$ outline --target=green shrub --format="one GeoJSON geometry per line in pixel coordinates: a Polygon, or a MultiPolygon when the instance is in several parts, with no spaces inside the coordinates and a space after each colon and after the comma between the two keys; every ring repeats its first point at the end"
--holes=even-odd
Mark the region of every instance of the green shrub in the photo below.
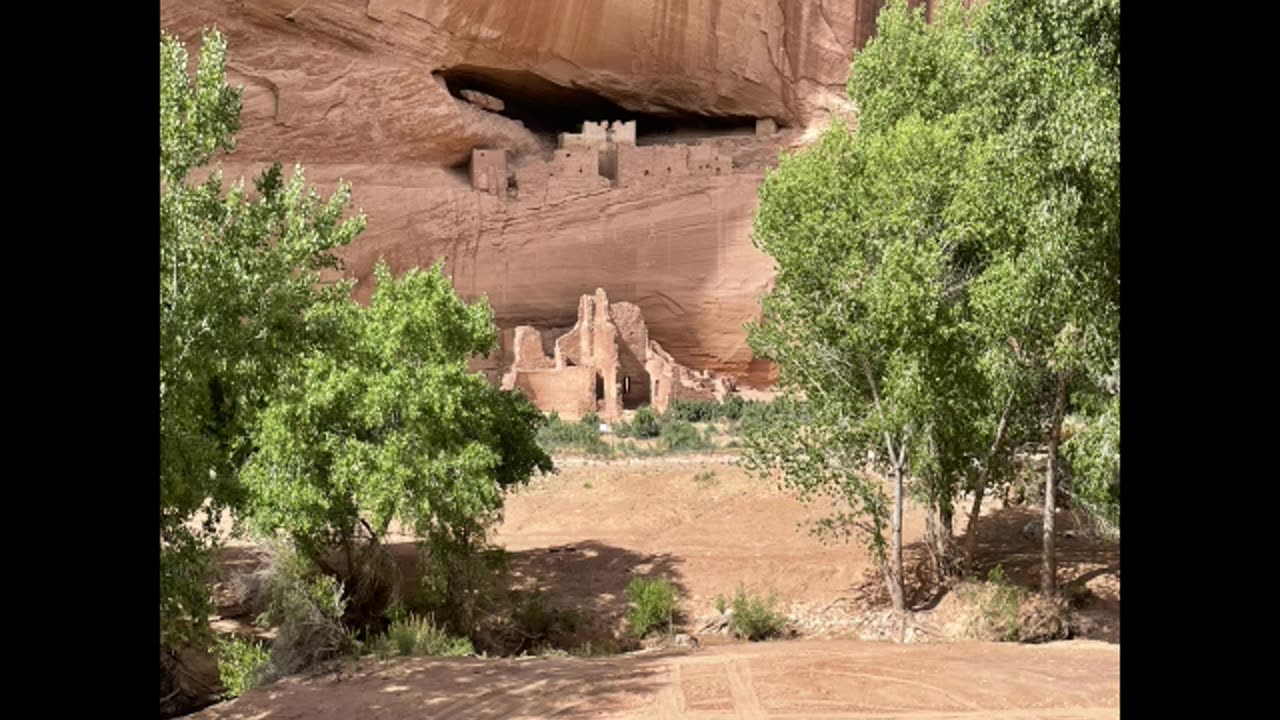
{"type": "Polygon", "coordinates": [[[720,418],[732,421],[736,421],[741,418],[746,406],[746,401],[739,395],[734,394],[728,396],[724,402],[720,405],[719,414],[720,418]]]}
{"type": "Polygon", "coordinates": [[[227,699],[238,697],[261,683],[271,655],[266,647],[257,641],[233,637],[229,639],[217,638],[215,646],[219,676],[225,691],[224,695],[227,699]]]}
{"type": "Polygon", "coordinates": [[[665,419],[661,424],[661,445],[666,452],[685,452],[703,450],[714,447],[693,424],[687,421],[676,419],[665,419]]]}
{"type": "Polygon", "coordinates": [[[635,578],[629,584],[626,591],[631,606],[627,613],[627,620],[632,633],[641,639],[657,629],[667,634],[671,633],[676,622],[677,606],[676,590],[670,582],[660,579],[650,580],[642,578],[635,578]]]}
{"type": "Polygon", "coordinates": [[[1019,638],[1021,625],[1020,610],[1028,595],[1027,591],[1009,582],[1001,566],[998,565],[989,572],[986,582],[966,581],[959,586],[957,592],[967,609],[965,632],[971,638],[983,640],[1014,641],[1019,638]]]}
{"type": "Polygon", "coordinates": [[[610,446],[601,439],[598,416],[593,413],[588,415],[576,423],[566,423],[553,413],[546,424],[541,427],[537,436],[537,441],[542,448],[549,452],[556,450],[577,450],[591,455],[608,456],[612,454],[610,446]]]}
{"type": "Polygon", "coordinates": [[[392,655],[409,656],[431,656],[450,657],[474,655],[474,648],[468,639],[450,635],[430,617],[408,614],[394,619],[386,632],[374,639],[370,644],[371,651],[383,659],[392,655]]]}
{"type": "Polygon", "coordinates": [[[287,545],[278,545],[272,553],[267,583],[269,600],[266,611],[256,620],[259,627],[276,627],[277,635],[271,646],[270,663],[263,673],[263,682],[300,672],[324,661],[350,653],[353,649],[353,638],[343,622],[347,604],[341,584],[333,577],[322,574],[304,557],[287,545]]]}
{"type": "Polygon", "coordinates": [[[660,425],[656,414],[648,407],[641,407],[636,413],[632,421],[630,428],[633,436],[639,438],[650,438],[659,436],[660,432],[660,425]]]}
{"type": "Polygon", "coordinates": [[[666,415],[672,418],[689,422],[712,422],[719,414],[719,403],[713,400],[688,400],[676,399],[669,405],[666,415]]]}
{"type": "Polygon", "coordinates": [[[699,473],[694,476],[694,482],[701,487],[705,488],[715,484],[716,482],[716,473],[712,470],[707,470],[699,473]]]}
{"type": "Polygon", "coordinates": [[[753,430],[759,430],[767,427],[771,422],[774,416],[784,411],[784,403],[752,401],[743,403],[735,423],[735,430],[742,434],[749,434],[753,430]]]}
{"type": "Polygon", "coordinates": [[[729,603],[727,598],[722,594],[718,594],[715,599],[715,605],[717,612],[722,615],[727,611],[729,603]]]}
{"type": "Polygon", "coordinates": [[[746,401],[739,395],[729,395],[723,403],[713,400],[697,400],[677,399],[671,403],[666,413],[669,417],[690,422],[713,422],[719,420],[737,421],[741,418],[747,405],[746,401]]]}
{"type": "Polygon", "coordinates": [[[765,598],[749,593],[740,586],[733,601],[733,615],[729,628],[737,635],[752,641],[762,640],[780,635],[785,628],[786,620],[784,616],[774,610],[777,598],[772,594],[765,598]]]}

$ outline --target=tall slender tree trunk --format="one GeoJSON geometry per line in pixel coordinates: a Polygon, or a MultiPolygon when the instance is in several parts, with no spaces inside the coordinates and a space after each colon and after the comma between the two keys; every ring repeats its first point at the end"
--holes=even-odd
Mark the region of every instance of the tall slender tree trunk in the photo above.
{"type": "Polygon", "coordinates": [[[1008,418],[1014,395],[1010,393],[1001,415],[993,442],[980,473],[967,525],[965,541],[965,557],[966,571],[971,570],[973,566],[976,553],[977,529],[981,508],[986,486],[990,476],[992,466],[1002,444],[1006,430],[1008,418]]]}
{"type": "Polygon", "coordinates": [[[1053,595],[1057,593],[1056,576],[1056,557],[1055,542],[1056,480],[1058,468],[1058,453],[1061,435],[1061,426],[1066,403],[1068,376],[1063,373],[1059,375],[1052,420],[1049,432],[1048,465],[1045,487],[1041,592],[1047,595],[1053,595]]]}
{"type": "Polygon", "coordinates": [[[934,538],[935,552],[938,559],[938,582],[945,582],[947,578],[953,577],[956,573],[955,546],[953,534],[954,511],[951,505],[941,505],[937,511],[937,525],[934,538]]]}
{"type": "Polygon", "coordinates": [[[898,613],[902,613],[905,609],[903,559],[902,526],[904,496],[903,487],[903,469],[901,463],[896,463],[894,469],[894,503],[891,528],[891,549],[893,573],[893,585],[890,589],[894,610],[898,613]]]}

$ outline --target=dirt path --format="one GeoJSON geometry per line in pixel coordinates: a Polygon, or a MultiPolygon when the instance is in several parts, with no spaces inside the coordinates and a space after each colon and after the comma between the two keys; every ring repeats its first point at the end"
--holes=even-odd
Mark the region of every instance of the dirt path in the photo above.
{"type": "Polygon", "coordinates": [[[427,659],[368,660],[348,674],[287,680],[191,716],[203,720],[254,720],[378,718],[488,719],[555,718],[735,718],[765,720],[776,718],[925,720],[959,718],[1087,720],[1119,717],[1119,647],[1095,642],[1073,642],[1040,646],[976,643],[905,645],[849,640],[808,640],[720,646],[682,654],[631,655],[605,658],[427,659]]]}

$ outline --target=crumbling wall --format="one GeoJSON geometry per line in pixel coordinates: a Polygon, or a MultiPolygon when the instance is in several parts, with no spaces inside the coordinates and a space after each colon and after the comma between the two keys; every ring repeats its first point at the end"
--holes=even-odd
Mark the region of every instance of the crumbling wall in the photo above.
{"type": "Polygon", "coordinates": [[[614,146],[622,144],[633,146],[636,144],[636,130],[637,126],[635,121],[613,121],[609,126],[607,138],[608,144],[614,146]]]}
{"type": "Polygon", "coordinates": [[[560,133],[558,137],[558,144],[560,149],[572,150],[603,149],[608,141],[609,134],[606,122],[595,122],[587,121],[583,123],[581,133],[560,133]]]}
{"type": "Polygon", "coordinates": [[[575,421],[596,410],[596,373],[590,367],[568,367],[559,369],[521,371],[515,369],[508,375],[511,379],[509,387],[520,390],[537,407],[544,412],[554,412],[564,419],[575,421]]]}
{"type": "Polygon", "coordinates": [[[730,379],[715,376],[706,371],[694,371],[678,363],[655,341],[650,340],[648,348],[646,367],[651,379],[651,393],[650,404],[659,413],[665,412],[674,400],[711,400],[722,401],[734,389],[730,379]]]}
{"type": "Polygon", "coordinates": [[[683,145],[632,147],[634,146],[617,146],[617,181],[619,186],[624,186],[667,179],[688,174],[688,147],[683,145]]]}
{"type": "Polygon", "coordinates": [[[618,335],[618,381],[622,407],[630,409],[650,402],[650,376],[645,366],[649,341],[648,331],[639,306],[626,302],[610,303],[609,310],[618,335]]]}
{"type": "Polygon", "coordinates": [[[501,378],[504,389],[521,388],[541,410],[576,418],[593,410],[606,420],[617,420],[623,411],[648,403],[661,413],[676,399],[713,399],[721,401],[734,388],[731,381],[704,371],[694,371],[677,363],[657,342],[651,339],[640,307],[628,302],[610,303],[603,288],[592,294],[580,295],[575,326],[565,332],[555,328],[544,333],[530,326],[519,326],[506,341],[513,356],[509,371],[501,378]],[[550,343],[553,358],[546,355],[550,343]]]}
{"type": "Polygon", "coordinates": [[[599,150],[591,149],[573,149],[569,150],[556,150],[550,160],[529,160],[520,165],[515,172],[518,199],[523,201],[552,202],[574,195],[608,189],[611,183],[600,174],[599,150]]]}
{"type": "Polygon", "coordinates": [[[595,297],[591,295],[580,296],[577,315],[578,321],[572,329],[556,340],[554,356],[556,368],[587,365],[593,355],[592,344],[594,337],[592,330],[595,315],[594,310],[595,297]]]}
{"type": "Polygon", "coordinates": [[[592,149],[601,150],[610,149],[619,144],[628,144],[634,146],[636,142],[636,121],[591,122],[585,120],[580,133],[559,133],[557,146],[561,149],[592,149]]]}
{"type": "Polygon", "coordinates": [[[473,189],[504,196],[507,194],[508,178],[506,150],[500,149],[473,149],[470,164],[470,178],[473,189]]]}
{"type": "Polygon", "coordinates": [[[601,406],[600,416],[607,420],[614,420],[621,416],[622,404],[619,377],[619,332],[611,317],[610,308],[604,289],[597,289],[593,305],[591,363],[597,370],[597,397],[601,406]]]}
{"type": "Polygon", "coordinates": [[[528,326],[520,326],[514,329],[514,355],[512,367],[517,370],[527,370],[550,369],[555,367],[555,361],[545,353],[541,334],[535,328],[528,326]]]}
{"type": "Polygon", "coordinates": [[[619,187],[667,180],[671,178],[692,175],[731,174],[733,169],[732,158],[721,154],[711,145],[655,145],[642,147],[618,146],[616,150],[615,175],[619,187]]]}

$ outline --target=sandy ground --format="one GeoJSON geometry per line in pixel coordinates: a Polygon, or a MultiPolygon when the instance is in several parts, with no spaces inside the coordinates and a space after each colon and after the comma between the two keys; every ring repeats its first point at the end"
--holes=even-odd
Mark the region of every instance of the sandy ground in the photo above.
{"type": "MultiPolygon", "coordinates": [[[[478,718],[572,717],[799,718],[1095,718],[1119,716],[1119,546],[1071,534],[1058,539],[1060,583],[1088,586],[1093,596],[1084,610],[1099,619],[1091,636],[1108,642],[1074,641],[1043,646],[958,642],[898,645],[857,639],[854,620],[883,600],[883,583],[860,540],[824,544],[809,533],[806,524],[826,514],[824,508],[804,505],[782,490],[764,484],[722,457],[604,463],[562,462],[560,473],[538,479],[509,497],[504,518],[493,539],[509,552],[508,588],[542,589],[557,607],[579,611],[601,629],[621,628],[627,584],[636,576],[667,578],[679,587],[689,630],[697,632],[701,619],[713,614],[717,594],[731,595],[741,585],[763,594],[773,593],[804,639],[749,644],[718,635],[701,635],[701,649],[591,658],[363,660],[361,669],[341,675],[287,680],[202,712],[194,717],[249,719],[381,717],[478,718]]],[[[1015,583],[1037,586],[1040,547],[1020,532],[1034,511],[987,501],[979,535],[978,571],[984,573],[998,561],[1015,583]]],[[[909,506],[904,531],[909,566],[923,566],[923,514],[909,506]]],[[[940,613],[947,605],[923,589],[909,593],[918,614],[940,613]]],[[[417,550],[408,538],[393,538],[389,546],[408,570],[417,550]]],[[[1074,525],[1065,513],[1058,522],[1063,531],[1074,525]]],[[[231,547],[223,564],[237,557],[231,547]]]]}
{"type": "MultiPolygon", "coordinates": [[[[780,608],[800,620],[806,634],[822,627],[840,628],[839,617],[868,609],[884,592],[879,572],[861,538],[823,543],[810,532],[812,522],[828,514],[830,506],[804,505],[785,491],[762,482],[722,457],[702,460],[676,457],[672,462],[645,460],[622,463],[563,465],[559,474],[537,480],[510,497],[495,540],[510,552],[513,572],[527,585],[539,587],[564,606],[592,610],[607,619],[620,618],[626,607],[624,589],[633,576],[664,577],[678,585],[689,619],[713,614],[716,595],[732,595],[740,584],[757,593],[777,595],[780,608]]],[[[1020,532],[1036,512],[987,500],[980,525],[977,570],[984,574],[998,562],[1014,581],[1036,589],[1041,549],[1020,532]]],[[[1072,535],[1059,537],[1059,579],[1062,584],[1086,583],[1096,597],[1091,609],[1114,619],[1114,641],[1118,641],[1119,591],[1119,546],[1072,535]]],[[[904,544],[910,583],[915,573],[927,571],[923,544],[924,518],[921,509],[909,505],[904,517],[904,544]]],[[[939,599],[922,585],[910,593],[917,610],[927,610],[939,599]]],[[[1073,519],[1064,512],[1058,523],[1060,529],[1074,528],[1073,519]]],[[[958,535],[965,522],[957,517],[958,535]]]]}
{"type": "MultiPolygon", "coordinates": [[[[587,601],[602,612],[625,610],[624,588],[633,576],[664,577],[678,586],[688,612],[694,617],[711,611],[717,594],[732,595],[740,584],[755,592],[776,594],[783,605],[798,602],[828,603],[850,593],[874,568],[866,551],[859,542],[824,545],[809,533],[807,523],[824,516],[821,508],[807,507],[777,489],[763,484],[732,464],[707,462],[695,464],[588,465],[564,468],[557,476],[538,480],[509,499],[505,518],[494,540],[511,552],[514,569],[534,579],[550,594],[572,604],[587,601]],[[573,548],[549,554],[551,548],[573,548]]],[[[904,537],[909,543],[923,536],[923,520],[915,513],[905,522],[904,537]]]]}
{"type": "Polygon", "coordinates": [[[906,645],[848,640],[803,640],[725,646],[678,654],[665,653],[604,658],[444,659],[414,658],[367,662],[342,674],[284,681],[191,716],[203,720],[256,720],[378,718],[496,719],[547,718],[740,718],[885,719],[990,718],[1000,720],[1047,718],[1078,720],[1119,717],[1119,646],[1090,641],[1034,646],[976,643],[906,645]]]}

